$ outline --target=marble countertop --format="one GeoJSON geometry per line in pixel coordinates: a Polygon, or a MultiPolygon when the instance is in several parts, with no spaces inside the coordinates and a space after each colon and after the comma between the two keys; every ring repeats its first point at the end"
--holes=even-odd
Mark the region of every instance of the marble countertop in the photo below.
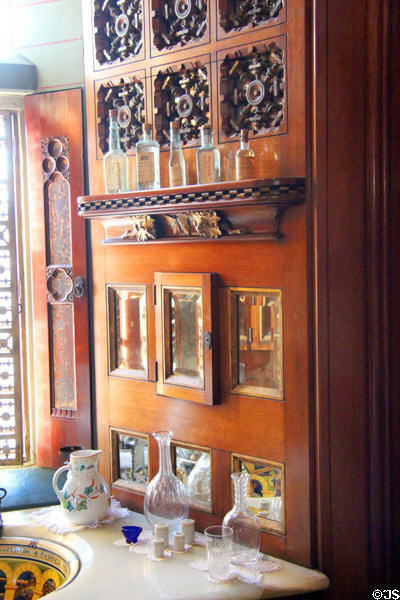
{"type": "Polygon", "coordinates": [[[207,573],[192,568],[189,563],[205,558],[205,548],[200,546],[194,546],[190,551],[180,554],[175,554],[169,559],[158,561],[149,561],[145,555],[129,552],[127,547],[116,546],[113,542],[122,537],[120,529],[123,524],[139,525],[144,528],[148,527],[143,515],[131,512],[125,518],[95,529],[86,529],[63,536],[53,533],[44,527],[32,524],[28,517],[32,510],[21,510],[3,513],[4,526],[3,537],[20,536],[55,540],[75,550],[81,559],[82,567],[76,579],[56,592],[58,600],[76,600],[81,597],[87,600],[131,599],[150,600],[246,600],[276,598],[327,589],[330,580],[323,574],[279,559],[273,559],[282,566],[280,570],[263,574],[262,587],[235,580],[228,583],[213,583],[208,580],[207,573]]]}

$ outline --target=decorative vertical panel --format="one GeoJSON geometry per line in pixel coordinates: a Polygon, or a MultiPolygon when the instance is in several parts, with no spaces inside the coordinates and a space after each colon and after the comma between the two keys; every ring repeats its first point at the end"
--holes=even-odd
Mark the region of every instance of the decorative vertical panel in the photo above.
{"type": "Polygon", "coordinates": [[[72,303],[57,303],[49,306],[50,344],[52,351],[51,362],[52,400],[52,404],[55,411],[64,410],[76,411],[75,371],[74,334],[74,309],[72,303]]]}
{"type": "Polygon", "coordinates": [[[13,170],[11,157],[12,151],[10,120],[9,113],[0,113],[0,464],[18,464],[22,458],[21,415],[21,376],[19,334],[18,295],[17,283],[18,279],[16,256],[15,221],[13,191],[13,170]]]}
{"type": "Polygon", "coordinates": [[[284,0],[219,0],[219,23],[224,32],[229,33],[233,31],[240,31],[251,26],[252,28],[266,24],[270,25],[274,25],[283,20],[282,18],[284,11],[284,0]]]}
{"type": "Polygon", "coordinates": [[[155,47],[160,51],[170,50],[176,47],[183,47],[192,42],[198,42],[203,40],[207,32],[208,27],[208,0],[152,0],[153,17],[152,19],[153,41],[155,47]]]}
{"type": "Polygon", "coordinates": [[[42,138],[42,176],[44,183],[45,221],[47,248],[46,258],[47,262],[46,273],[49,326],[49,345],[52,387],[51,392],[51,413],[58,416],[66,414],[59,411],[77,411],[75,366],[73,289],[71,221],[69,169],[69,142],[66,136],[55,138],[42,138]]]}
{"type": "Polygon", "coordinates": [[[143,52],[143,11],[142,0],[121,0],[117,2],[109,0],[94,0],[94,32],[95,58],[100,65],[118,63],[129,59],[140,58],[143,52]]]}
{"type": "Polygon", "coordinates": [[[136,143],[140,138],[142,133],[142,126],[145,120],[144,74],[137,77],[133,75],[116,78],[100,84],[97,89],[97,124],[98,146],[103,154],[107,153],[109,146],[108,142],[109,132],[109,111],[115,108],[119,109],[118,119],[120,127],[120,139],[122,149],[126,152],[133,150],[136,143]]]}
{"type": "Polygon", "coordinates": [[[286,85],[286,37],[282,36],[273,40],[268,44],[247,47],[220,52],[218,58],[220,62],[220,95],[219,104],[221,123],[221,130],[228,139],[239,135],[241,129],[248,129],[256,135],[268,135],[286,132],[286,114],[287,108],[286,85]]]}
{"type": "Polygon", "coordinates": [[[162,146],[169,145],[169,128],[171,121],[179,121],[183,145],[195,144],[200,139],[200,127],[210,120],[209,95],[209,58],[203,56],[192,62],[175,64],[161,70],[154,68],[152,72],[154,79],[154,103],[155,137],[162,146]]]}

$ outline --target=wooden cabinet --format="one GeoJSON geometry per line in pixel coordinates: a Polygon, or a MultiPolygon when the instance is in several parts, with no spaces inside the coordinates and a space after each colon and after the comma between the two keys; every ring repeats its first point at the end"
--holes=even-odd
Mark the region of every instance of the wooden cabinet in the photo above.
{"type": "Polygon", "coordinates": [[[165,273],[155,272],[156,300],[156,311],[157,363],[160,369],[157,384],[157,393],[168,397],[185,399],[194,402],[211,405],[219,402],[218,389],[219,376],[218,369],[218,337],[217,278],[216,274],[192,273],[165,273]]]}
{"type": "Polygon", "coordinates": [[[262,537],[262,549],[305,565],[312,564],[314,503],[309,373],[310,340],[305,191],[305,62],[306,10],[303,1],[266,3],[260,12],[256,1],[245,14],[236,3],[214,0],[165,2],[153,0],[125,0],[111,11],[109,3],[84,0],[85,46],[90,195],[79,201],[79,212],[92,222],[95,357],[98,439],[103,452],[103,473],[114,481],[113,494],[131,507],[143,511],[143,491],[121,485],[112,460],[110,429],[130,437],[147,436],[149,479],[157,473],[157,452],[151,431],[171,428],[175,446],[207,448],[211,470],[209,503],[193,503],[190,509],[199,529],[220,522],[233,503],[230,474],[239,465],[279,465],[283,520],[275,521],[268,512],[274,490],[271,477],[265,485],[265,526],[262,537]],[[131,186],[135,191],[135,147],[145,120],[153,124],[153,134],[161,146],[161,190],[104,196],[102,157],[107,150],[108,109],[119,107],[126,126],[121,129],[121,143],[128,156],[131,186]],[[130,327],[129,336],[136,341],[136,355],[127,355],[127,373],[118,346],[107,330],[107,320],[115,311],[116,290],[132,290],[132,312],[138,319],[139,302],[147,301],[147,361],[137,359],[144,348],[144,328],[130,327]],[[195,154],[199,143],[199,127],[209,121],[220,149],[223,183],[197,187],[195,154]],[[188,187],[168,189],[169,121],[180,120],[188,187]],[[235,182],[234,161],[241,127],[250,129],[250,145],[256,153],[254,181],[235,182]],[[246,334],[237,323],[244,315],[234,308],[241,289],[249,300],[246,334]],[[186,318],[190,323],[191,352],[187,352],[181,329],[186,318]],[[155,283],[155,303],[151,292],[155,283]]]}

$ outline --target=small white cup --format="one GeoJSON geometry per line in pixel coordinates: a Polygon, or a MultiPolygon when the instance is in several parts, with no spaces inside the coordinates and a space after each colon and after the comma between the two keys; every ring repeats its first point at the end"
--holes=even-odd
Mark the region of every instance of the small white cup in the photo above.
{"type": "Polygon", "coordinates": [[[168,547],[169,543],[169,528],[168,523],[156,523],[154,529],[154,537],[163,539],[164,543],[164,548],[168,547]]]}
{"type": "Polygon", "coordinates": [[[185,537],[184,533],[176,533],[174,534],[173,543],[173,550],[177,552],[183,552],[185,548],[185,537]]]}
{"type": "Polygon", "coordinates": [[[153,553],[155,558],[162,558],[164,555],[164,540],[161,538],[154,538],[153,541],[153,553]]]}
{"type": "Polygon", "coordinates": [[[181,530],[185,537],[185,544],[190,545],[192,545],[194,540],[195,526],[195,521],[192,519],[184,519],[181,523],[181,530]]]}

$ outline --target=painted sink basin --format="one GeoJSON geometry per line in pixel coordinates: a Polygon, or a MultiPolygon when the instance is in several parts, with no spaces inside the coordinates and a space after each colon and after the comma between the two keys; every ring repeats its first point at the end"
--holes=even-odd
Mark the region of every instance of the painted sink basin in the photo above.
{"type": "Polygon", "coordinates": [[[71,582],[77,575],[80,569],[80,561],[75,552],[62,544],[48,540],[23,537],[5,537],[0,539],[0,598],[7,600],[35,600],[71,582]]]}

